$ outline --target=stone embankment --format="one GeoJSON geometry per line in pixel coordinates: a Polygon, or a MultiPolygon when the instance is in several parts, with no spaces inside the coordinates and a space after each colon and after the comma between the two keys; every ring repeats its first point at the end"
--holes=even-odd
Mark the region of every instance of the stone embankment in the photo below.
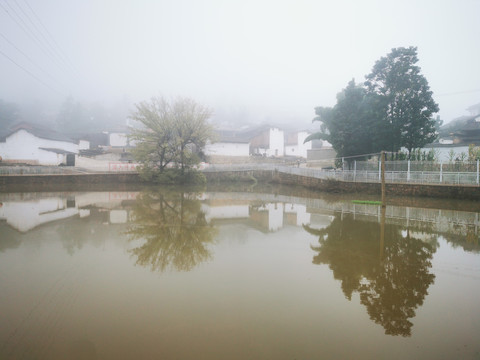
{"type": "MultiPolygon", "coordinates": [[[[213,182],[230,181],[234,179],[239,180],[247,181],[253,178],[261,182],[266,181],[277,184],[302,186],[309,189],[327,192],[342,193],[350,193],[381,194],[381,184],[377,183],[355,182],[341,181],[329,179],[323,179],[280,172],[267,170],[254,170],[241,172],[235,171],[229,172],[227,171],[219,173],[205,173],[207,180],[213,182]]],[[[480,187],[472,185],[443,185],[433,184],[393,183],[386,183],[386,195],[456,199],[475,200],[480,200],[480,187]]]]}
{"type": "MultiPolygon", "coordinates": [[[[204,173],[209,183],[234,182],[255,182],[302,186],[311,190],[339,193],[353,193],[380,194],[382,186],[378,183],[351,182],[328,179],[321,179],[305,176],[285,173],[273,170],[249,170],[247,171],[232,171],[208,172],[204,173]]],[[[74,189],[100,185],[109,186],[121,184],[138,185],[143,182],[136,173],[103,173],[101,174],[39,175],[16,175],[0,176],[0,191],[33,191],[37,188],[69,188],[74,189]]],[[[406,184],[386,183],[386,195],[474,200],[480,200],[480,186],[464,185],[406,184]]]]}

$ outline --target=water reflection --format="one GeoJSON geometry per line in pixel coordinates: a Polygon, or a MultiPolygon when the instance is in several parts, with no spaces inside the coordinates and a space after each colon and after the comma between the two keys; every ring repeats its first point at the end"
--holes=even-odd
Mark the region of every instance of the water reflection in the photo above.
{"type": "Polygon", "coordinates": [[[435,275],[430,273],[431,261],[437,247],[436,237],[421,233],[416,233],[396,225],[356,220],[353,215],[337,213],[330,225],[323,229],[317,230],[309,226],[304,226],[305,230],[319,237],[319,246],[311,246],[317,253],[313,259],[313,264],[327,264],[333,272],[334,278],[341,281],[341,288],[347,299],[351,300],[353,292],[360,294],[360,302],[365,306],[370,317],[374,322],[383,326],[386,334],[394,335],[411,336],[412,324],[411,320],[415,315],[415,310],[422,305],[425,297],[428,293],[428,288],[434,281],[435,275]]]}
{"type": "Polygon", "coordinates": [[[211,250],[208,246],[212,243],[217,231],[214,227],[208,224],[204,213],[201,209],[201,203],[198,199],[198,194],[163,190],[143,192],[137,198],[133,212],[134,221],[127,232],[130,241],[141,240],[143,244],[130,250],[130,253],[136,257],[136,264],[148,267],[153,271],[164,271],[169,268],[180,271],[189,271],[199,264],[212,258],[211,250]]]}
{"type": "Polygon", "coordinates": [[[3,320],[0,327],[0,358],[29,357],[58,359],[91,358],[338,358],[383,358],[390,352],[402,358],[470,358],[478,351],[479,323],[478,310],[479,286],[479,213],[428,207],[388,206],[384,212],[378,206],[354,204],[345,198],[297,195],[284,192],[207,192],[202,194],[161,189],[142,192],[0,193],[0,267],[2,294],[0,298],[3,320]],[[345,338],[358,339],[348,347],[341,346],[345,338]],[[408,337],[394,339],[383,333],[408,337]],[[164,272],[161,278],[150,270],[164,272]]]}

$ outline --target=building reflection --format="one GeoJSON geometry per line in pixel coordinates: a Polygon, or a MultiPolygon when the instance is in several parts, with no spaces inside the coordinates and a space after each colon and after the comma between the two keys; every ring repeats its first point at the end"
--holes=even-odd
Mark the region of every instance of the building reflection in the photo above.
{"type": "Polygon", "coordinates": [[[124,209],[124,202],[130,200],[135,200],[139,192],[91,192],[89,193],[44,193],[8,194],[0,203],[0,220],[4,221],[13,228],[23,233],[30,231],[41,225],[78,216],[82,218],[90,216],[92,209],[99,209],[109,212],[109,223],[124,223],[128,221],[128,210],[124,209]]]}
{"type": "Polygon", "coordinates": [[[272,201],[258,196],[255,198],[233,198],[227,193],[222,194],[206,193],[202,197],[202,208],[206,215],[207,221],[212,222],[217,224],[231,222],[242,222],[249,226],[265,233],[279,231],[286,226],[302,226],[302,224],[310,224],[312,220],[311,214],[307,210],[306,205],[280,201],[272,201]]]}
{"type": "MultiPolygon", "coordinates": [[[[230,223],[241,223],[265,233],[281,231],[284,227],[308,225],[314,228],[327,227],[340,212],[342,216],[352,215],[354,219],[361,219],[368,222],[381,223],[381,208],[375,205],[357,205],[343,200],[333,201],[268,194],[204,192],[191,195],[185,193],[184,197],[196,202],[204,216],[206,222],[215,226],[230,223]]],[[[0,222],[22,233],[27,233],[44,224],[57,224],[68,219],[90,219],[103,225],[114,225],[129,224],[136,219],[133,213],[138,198],[145,198],[145,192],[133,192],[120,191],[114,192],[60,193],[28,193],[0,194],[0,222]]],[[[398,225],[415,233],[427,232],[442,236],[455,246],[460,246],[467,251],[480,252],[480,215],[476,212],[405,207],[401,206],[388,206],[384,215],[386,224],[398,225]]]]}
{"type": "Polygon", "coordinates": [[[233,193],[200,193],[158,189],[140,192],[42,193],[0,194],[0,251],[17,248],[22,240],[36,240],[42,225],[48,226],[49,235],[57,235],[67,252],[72,254],[87,242],[100,247],[105,238],[114,239],[117,244],[123,240],[135,263],[155,271],[188,271],[213,258],[213,248],[219,228],[224,225],[241,224],[237,229],[254,229],[266,234],[278,232],[287,227],[302,227],[315,238],[313,263],[329,265],[335,279],[339,280],[345,297],[350,300],[357,294],[360,302],[366,309],[372,321],[382,326],[387,334],[411,336],[416,309],[422,305],[435,278],[431,271],[431,260],[437,249],[437,239],[441,236],[453,246],[461,246],[465,251],[480,252],[479,214],[474,212],[389,206],[385,209],[374,205],[356,205],[344,200],[332,201],[271,194],[233,193]]]}

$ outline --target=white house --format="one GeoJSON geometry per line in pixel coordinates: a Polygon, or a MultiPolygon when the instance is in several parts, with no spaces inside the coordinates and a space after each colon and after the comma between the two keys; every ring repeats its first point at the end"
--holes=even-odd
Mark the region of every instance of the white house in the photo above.
{"type": "Polygon", "coordinates": [[[250,145],[250,153],[255,154],[271,157],[283,157],[285,153],[285,148],[284,133],[281,129],[274,127],[267,126],[263,126],[257,130],[258,135],[252,138],[250,145]]]}
{"type": "Polygon", "coordinates": [[[306,159],[308,150],[312,149],[312,142],[310,141],[304,144],[304,140],[308,137],[309,133],[305,131],[301,131],[297,132],[290,132],[285,134],[285,156],[292,156],[301,157],[306,159]]]}
{"type": "MultiPolygon", "coordinates": [[[[464,116],[453,121],[460,121],[461,125],[457,127],[456,131],[450,133],[448,137],[441,139],[437,142],[425,146],[423,150],[430,151],[432,148],[437,156],[438,161],[445,162],[455,160],[465,160],[469,154],[469,145],[480,146],[480,116],[478,113],[470,116],[464,116]]],[[[468,109],[471,113],[480,112],[480,104],[476,104],[468,109]]]]}
{"type": "Polygon", "coordinates": [[[124,132],[113,132],[109,133],[109,142],[110,146],[115,147],[124,147],[128,146],[128,141],[127,134],[124,132]]]}
{"type": "Polygon", "coordinates": [[[131,130],[135,127],[130,123],[129,119],[126,119],[126,126],[120,126],[105,132],[108,136],[108,145],[113,148],[117,148],[122,147],[122,148],[129,147],[135,147],[135,142],[127,137],[131,132],[131,130]]]}
{"type": "Polygon", "coordinates": [[[209,161],[215,162],[218,159],[233,161],[237,161],[246,160],[249,155],[258,155],[268,157],[275,157],[292,156],[301,157],[306,159],[308,153],[312,148],[312,142],[308,142],[304,144],[304,140],[309,136],[309,131],[293,131],[285,132],[280,128],[267,125],[238,130],[216,130],[218,141],[207,144],[204,149],[204,154],[210,157],[209,161]]]}
{"type": "Polygon", "coordinates": [[[74,165],[75,161],[75,155],[79,153],[80,148],[88,148],[88,142],[82,141],[80,144],[64,135],[40,126],[26,123],[20,123],[10,129],[2,135],[0,135],[0,155],[3,162],[15,162],[26,163],[34,165],[57,165],[61,164],[70,165],[74,165]]]}
{"type": "Polygon", "coordinates": [[[205,155],[212,156],[222,156],[243,157],[249,157],[249,143],[235,142],[219,141],[221,142],[210,143],[205,146],[205,155]]]}
{"type": "Polygon", "coordinates": [[[204,149],[204,154],[212,158],[222,158],[226,157],[241,158],[248,158],[250,149],[250,136],[242,131],[226,130],[218,130],[217,132],[218,140],[207,144],[204,149]]]}

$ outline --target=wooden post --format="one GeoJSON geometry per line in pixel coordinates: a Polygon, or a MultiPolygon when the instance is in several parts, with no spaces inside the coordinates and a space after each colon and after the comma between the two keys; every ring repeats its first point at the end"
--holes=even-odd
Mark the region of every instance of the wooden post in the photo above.
{"type": "Polygon", "coordinates": [[[385,243],[384,245],[385,239],[385,223],[386,211],[386,207],[383,205],[382,204],[381,211],[381,217],[380,236],[380,260],[383,260],[384,255],[384,251],[385,243]]]}
{"type": "Polygon", "coordinates": [[[479,161],[477,158],[477,172],[476,176],[477,174],[476,180],[476,184],[479,185],[479,165],[480,167],[479,162],[479,161]]]}
{"type": "Polygon", "coordinates": [[[356,180],[356,159],[354,162],[354,169],[353,178],[353,182],[357,181],[356,180]]]}
{"type": "Polygon", "coordinates": [[[408,160],[407,171],[407,182],[411,181],[410,180],[410,159],[408,160]]]}
{"type": "Polygon", "coordinates": [[[381,185],[382,207],[384,207],[386,206],[385,201],[385,153],[383,150],[381,153],[381,185]]]}

